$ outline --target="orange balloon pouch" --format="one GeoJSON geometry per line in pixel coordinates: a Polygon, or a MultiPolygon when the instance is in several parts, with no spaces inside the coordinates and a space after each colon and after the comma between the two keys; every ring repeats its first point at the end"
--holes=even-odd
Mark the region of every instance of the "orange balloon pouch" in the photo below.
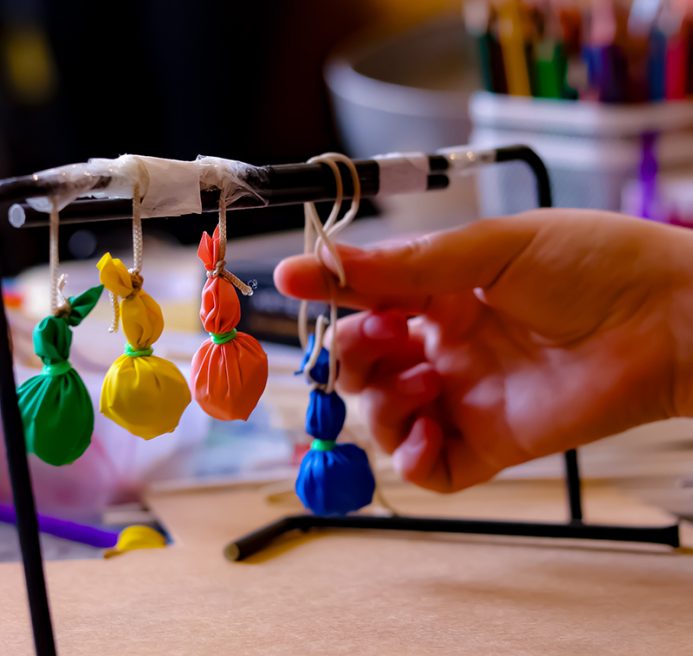
{"type": "Polygon", "coordinates": [[[204,328],[210,336],[193,356],[190,383],[193,397],[207,414],[219,420],[247,419],[257,404],[266,386],[268,374],[268,357],[257,340],[251,336],[236,329],[241,315],[240,303],[234,286],[225,271],[219,271],[219,230],[217,226],[213,238],[204,232],[198,249],[198,256],[204,264],[208,278],[203,288],[200,315],[204,328]]]}

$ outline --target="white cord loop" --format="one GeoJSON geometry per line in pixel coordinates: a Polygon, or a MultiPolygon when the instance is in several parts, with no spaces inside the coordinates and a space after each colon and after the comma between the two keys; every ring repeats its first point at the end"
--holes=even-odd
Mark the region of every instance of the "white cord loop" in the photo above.
{"type": "MultiPolygon", "coordinates": [[[[340,153],[327,153],[311,158],[307,163],[319,163],[326,164],[334,174],[336,191],[334,203],[329,215],[323,225],[314,203],[304,203],[305,228],[304,235],[304,254],[313,253],[325,267],[324,250],[329,253],[336,269],[337,281],[340,287],[346,286],[346,276],[342,261],[333,239],[352,222],[358,212],[361,196],[361,185],[357,170],[351,159],[340,153]],[[353,194],[350,207],[341,219],[338,219],[344,198],[344,186],[341,171],[337,163],[345,164],[352,178],[353,194]]],[[[317,361],[320,352],[323,347],[326,329],[328,325],[332,327],[329,351],[329,377],[326,385],[313,385],[329,394],[334,390],[337,373],[337,307],[334,292],[331,288],[330,311],[329,323],[325,316],[320,317],[316,325],[314,347],[304,371],[308,374],[317,361]]],[[[306,301],[302,301],[299,309],[298,320],[299,337],[304,351],[308,342],[308,305],[306,301]]]]}

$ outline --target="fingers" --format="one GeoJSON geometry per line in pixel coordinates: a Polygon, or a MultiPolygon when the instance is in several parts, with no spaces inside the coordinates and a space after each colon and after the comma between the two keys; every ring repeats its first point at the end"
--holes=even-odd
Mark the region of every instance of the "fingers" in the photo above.
{"type": "MultiPolygon", "coordinates": [[[[367,290],[355,291],[349,287],[339,288],[332,273],[313,255],[301,255],[287,258],[278,264],[274,272],[274,284],[280,292],[286,295],[311,301],[326,301],[334,294],[339,306],[360,309],[384,310],[396,309],[413,314],[423,312],[430,301],[430,294],[416,295],[395,290],[390,293],[371,293],[367,290]]],[[[338,248],[340,252],[357,251],[341,244],[338,248]]]]}
{"type": "Polygon", "coordinates": [[[454,492],[490,480],[498,471],[481,459],[472,451],[462,437],[447,434],[438,422],[429,416],[421,416],[416,419],[406,437],[393,454],[393,465],[404,480],[430,490],[445,493],[454,492]]]}
{"type": "Polygon", "coordinates": [[[360,409],[374,439],[385,452],[395,454],[394,461],[404,479],[423,487],[442,492],[454,491],[490,479],[497,472],[477,456],[464,439],[454,435],[453,431],[444,432],[436,421],[431,418],[443,388],[442,376],[425,358],[423,343],[420,333],[415,327],[409,330],[411,324],[401,312],[361,313],[340,320],[338,334],[340,362],[339,388],[345,391],[360,394],[360,409]]]}
{"type": "Polygon", "coordinates": [[[368,388],[362,393],[359,406],[373,437],[385,452],[391,453],[398,448],[405,436],[409,433],[414,422],[423,409],[438,397],[442,388],[441,377],[429,363],[420,363],[412,368],[393,375],[379,377],[376,384],[368,388]]]}
{"type": "MultiPolygon", "coordinates": [[[[379,300],[384,304],[406,301],[425,307],[432,295],[491,285],[531,241],[542,223],[541,215],[529,213],[518,217],[483,220],[460,229],[436,233],[402,244],[395,244],[367,250],[338,246],[347,282],[346,287],[337,290],[338,302],[376,308],[379,300]]],[[[275,272],[275,283],[280,291],[291,296],[312,299],[327,299],[334,285],[324,274],[324,266],[316,257],[308,255],[289,258],[280,263],[275,272]]],[[[329,253],[323,252],[323,262],[334,272],[336,268],[329,253]]]]}
{"type": "Polygon", "coordinates": [[[430,479],[434,470],[440,461],[440,455],[443,449],[444,435],[441,427],[437,421],[430,417],[422,416],[414,422],[408,434],[394,452],[392,461],[395,469],[399,472],[403,479],[420,485],[430,479]]]}
{"type": "MultiPolygon", "coordinates": [[[[424,358],[422,340],[410,336],[406,315],[398,312],[385,312],[383,313],[361,313],[340,319],[338,324],[337,339],[340,367],[338,381],[339,390],[349,393],[358,393],[370,384],[374,376],[382,377],[406,369],[419,362],[424,358]]],[[[326,344],[331,343],[329,334],[326,339],[326,344]]]]}

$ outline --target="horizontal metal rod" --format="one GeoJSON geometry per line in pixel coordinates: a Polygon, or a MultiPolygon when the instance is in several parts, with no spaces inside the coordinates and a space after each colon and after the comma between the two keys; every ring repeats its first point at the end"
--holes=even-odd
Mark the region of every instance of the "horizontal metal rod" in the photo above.
{"type": "MultiPolygon", "coordinates": [[[[319,163],[310,164],[302,163],[271,166],[249,167],[244,176],[244,181],[255,193],[240,196],[229,205],[227,209],[250,209],[269,206],[289,205],[333,200],[336,195],[336,184],[334,175],[327,165],[319,163]]],[[[128,199],[85,199],[74,201],[60,212],[61,224],[128,219],[132,217],[132,201],[128,199]]],[[[52,187],[39,177],[35,175],[0,181],[0,201],[16,200],[50,195],[52,187]]],[[[9,212],[9,222],[15,227],[40,227],[48,225],[49,219],[47,213],[36,210],[25,202],[11,205],[9,212]]],[[[355,160],[354,164],[358,173],[362,197],[372,197],[378,194],[380,186],[378,161],[373,160],[355,160]]],[[[429,172],[427,178],[427,190],[443,189],[449,185],[449,178],[446,174],[449,167],[449,160],[441,155],[428,156],[429,172]]],[[[201,191],[202,212],[214,212],[218,210],[218,191],[201,191]]],[[[337,163],[343,178],[344,198],[351,198],[353,194],[353,182],[349,171],[343,163],[337,163]]],[[[100,177],[96,183],[95,190],[105,187],[110,180],[106,177],[100,177]]]]}
{"type": "MultiPolygon", "coordinates": [[[[271,166],[249,167],[245,173],[245,181],[258,195],[239,196],[227,209],[247,209],[335,200],[336,190],[334,175],[327,165],[301,163],[271,166]]],[[[479,150],[472,148],[453,149],[457,157],[450,157],[450,153],[428,155],[427,191],[448,188],[452,176],[497,161],[522,161],[531,168],[536,181],[539,205],[544,207],[551,206],[551,190],[547,171],[541,159],[529,147],[521,145],[479,150]]],[[[56,189],[38,174],[0,181],[0,201],[19,201],[9,208],[9,221],[15,228],[48,226],[48,214],[36,210],[24,202],[27,198],[44,197],[56,189]]],[[[61,224],[67,224],[129,219],[133,213],[130,199],[80,199],[68,205],[60,213],[61,224]]],[[[377,160],[354,160],[359,177],[362,196],[373,197],[380,193],[380,165],[377,160]]],[[[215,212],[218,208],[218,191],[201,191],[202,212],[215,212]]],[[[351,198],[353,191],[351,177],[345,165],[340,163],[345,197],[351,198]]],[[[110,180],[106,175],[95,179],[93,190],[104,189],[110,180]]]]}
{"type": "Polygon", "coordinates": [[[226,558],[233,561],[242,560],[259,552],[280,536],[295,530],[306,531],[313,529],[364,529],[509,536],[651,543],[669,546],[676,548],[680,546],[678,525],[657,527],[645,526],[623,526],[592,524],[580,522],[558,523],[435,518],[427,517],[395,516],[387,517],[363,515],[340,517],[323,517],[311,515],[295,515],[282,518],[236,540],[225,547],[224,554],[226,558]]]}
{"type": "MultiPolygon", "coordinates": [[[[86,199],[73,202],[60,212],[60,225],[80,223],[132,219],[132,201],[128,199],[86,199]]],[[[234,201],[227,209],[232,210],[255,209],[265,207],[287,206],[311,202],[329,201],[334,199],[334,191],[321,186],[305,187],[298,189],[275,190],[265,197],[267,203],[254,196],[243,196],[234,201]]],[[[25,203],[15,203],[9,209],[9,223],[16,228],[48,227],[49,219],[47,214],[34,209],[25,203]]],[[[216,213],[219,207],[219,192],[203,191],[201,195],[202,205],[202,213],[216,213]]],[[[448,188],[450,180],[447,175],[441,174],[428,175],[428,190],[438,190],[448,188]]],[[[377,195],[377,189],[370,185],[364,185],[361,190],[363,198],[369,198],[377,195]]],[[[343,195],[344,199],[350,199],[354,193],[350,182],[343,195]]]]}

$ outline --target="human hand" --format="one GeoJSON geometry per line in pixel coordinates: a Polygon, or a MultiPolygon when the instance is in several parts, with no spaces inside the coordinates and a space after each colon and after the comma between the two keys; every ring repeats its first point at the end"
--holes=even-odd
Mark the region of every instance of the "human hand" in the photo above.
{"type": "MultiPolygon", "coordinates": [[[[507,466],[583,444],[646,422],[689,413],[693,405],[692,372],[693,296],[693,233],[603,211],[543,210],[507,218],[480,221],[462,229],[430,235],[408,243],[367,250],[339,247],[348,285],[336,291],[338,304],[368,310],[339,321],[340,388],[360,395],[367,423],[379,444],[391,454],[404,479],[437,491],[455,491],[488,479],[507,466]]],[[[335,285],[316,257],[306,254],[282,261],[275,272],[275,283],[283,294],[311,300],[326,300],[335,285]]]]}

